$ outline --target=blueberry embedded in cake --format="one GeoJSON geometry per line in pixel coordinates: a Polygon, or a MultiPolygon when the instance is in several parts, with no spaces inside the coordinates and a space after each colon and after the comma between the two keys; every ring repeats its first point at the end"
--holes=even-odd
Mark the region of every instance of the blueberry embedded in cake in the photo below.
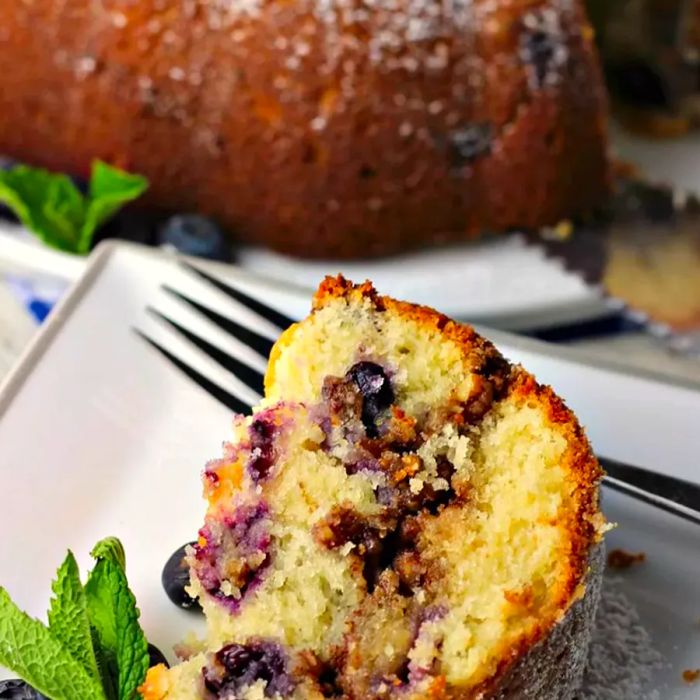
{"type": "Polygon", "coordinates": [[[491,344],[473,331],[431,310],[379,296],[368,282],[357,287],[339,277],[326,279],[315,296],[313,314],[284,333],[272,352],[263,402],[251,417],[235,419],[234,437],[221,458],[207,465],[203,480],[209,508],[198,541],[190,551],[191,591],[206,612],[208,633],[202,651],[171,669],[152,667],[142,690],[145,700],[301,698],[541,698],[571,700],[580,680],[598,594],[603,521],[598,504],[599,467],[574,416],[549,388],[541,386],[524,369],[510,365],[491,344]]]}

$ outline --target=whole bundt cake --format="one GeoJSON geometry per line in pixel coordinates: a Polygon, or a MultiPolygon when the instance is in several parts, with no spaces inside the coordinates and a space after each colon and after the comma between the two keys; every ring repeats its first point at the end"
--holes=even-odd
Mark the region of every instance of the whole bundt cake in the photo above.
{"type": "Polygon", "coordinates": [[[0,2],[0,154],[81,175],[95,156],[150,177],[151,187],[145,203],[178,211],[194,209],[219,219],[237,238],[303,256],[359,257],[391,253],[427,243],[468,238],[483,232],[543,226],[589,211],[605,198],[608,186],[606,151],[605,96],[591,29],[579,0],[36,0],[0,2]]]}
{"type": "Polygon", "coordinates": [[[368,282],[357,287],[341,278],[327,278],[316,295],[312,315],[283,334],[273,351],[266,379],[266,398],[252,416],[236,418],[234,440],[225,447],[223,458],[208,464],[203,477],[208,509],[197,543],[190,551],[191,589],[206,613],[208,637],[181,665],[152,667],[141,690],[144,700],[307,698],[380,699],[494,698],[572,700],[581,678],[600,584],[601,537],[605,527],[598,503],[599,466],[575,417],[553,393],[520,367],[511,366],[483,337],[431,310],[379,296],[368,282]]]}

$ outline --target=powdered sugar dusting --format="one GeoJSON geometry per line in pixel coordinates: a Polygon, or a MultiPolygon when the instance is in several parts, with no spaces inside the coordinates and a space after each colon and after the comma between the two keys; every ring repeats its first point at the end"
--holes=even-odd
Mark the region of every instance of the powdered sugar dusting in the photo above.
{"type": "Polygon", "coordinates": [[[661,700],[658,692],[649,688],[654,671],[664,664],[663,656],[653,647],[649,634],[643,626],[637,611],[624,592],[624,583],[606,576],[604,583],[589,653],[588,666],[584,676],[583,686],[577,700],[661,700]]]}
{"type": "MultiPolygon", "coordinates": [[[[567,91],[577,70],[584,71],[581,93],[587,95],[588,61],[580,59],[580,0],[299,0],[152,0],[153,6],[145,15],[135,2],[123,2],[110,11],[86,11],[72,48],[55,52],[54,62],[76,78],[97,86],[114,86],[119,98],[144,118],[185,127],[185,136],[203,159],[223,161],[255,141],[267,143],[279,162],[297,162],[299,152],[317,154],[303,162],[331,159],[346,146],[331,146],[328,134],[342,134],[339,145],[354,137],[361,143],[391,129],[401,143],[387,166],[401,172],[401,184],[377,179],[386,192],[370,194],[363,203],[370,212],[388,210],[398,189],[416,190],[446,172],[452,180],[470,180],[479,159],[502,160],[504,143],[512,143],[533,101],[567,91]],[[409,166],[408,152],[436,154],[437,166],[418,158],[409,166]],[[245,146],[239,144],[230,124],[239,123],[238,135],[251,130],[245,146]],[[508,88],[501,91],[493,87],[503,82],[508,88]]],[[[81,90],[73,90],[64,98],[82,109],[81,90]]],[[[330,211],[340,206],[331,196],[324,207],[330,211]]]]}
{"type": "MultiPolygon", "coordinates": [[[[371,63],[385,65],[389,70],[402,69],[413,72],[424,66],[433,59],[433,46],[420,46],[445,37],[468,36],[477,25],[474,9],[478,4],[470,0],[342,0],[311,0],[312,12],[324,27],[330,63],[335,64],[334,56],[342,46],[349,46],[356,38],[354,29],[361,27],[372,28],[367,35],[367,50],[371,63]]],[[[445,63],[438,60],[440,69],[445,63]]]]}
{"type": "MultiPolygon", "coordinates": [[[[78,81],[117,70],[96,48],[110,43],[95,40],[107,31],[129,35],[142,55],[177,54],[177,64],[143,59],[133,95],[152,113],[181,122],[207,122],[206,129],[217,131],[231,108],[231,95],[240,89],[239,71],[218,71],[216,67],[221,55],[236,56],[242,66],[265,61],[268,71],[277,71],[269,83],[276,93],[272,98],[285,105],[298,100],[308,71],[329,82],[336,94],[331,109],[321,110],[307,122],[311,131],[322,132],[332,120],[333,113],[348,110],[368,72],[398,73],[397,85],[411,85],[411,74],[443,80],[448,75],[454,103],[477,103],[490,70],[475,47],[480,38],[515,31],[521,38],[518,55],[507,52],[490,56],[490,62],[519,62],[527,75],[532,92],[559,86],[570,58],[568,46],[572,34],[580,30],[575,21],[575,0],[541,0],[534,9],[512,7],[502,0],[296,0],[292,3],[273,0],[181,0],[176,4],[155,0],[152,16],[140,27],[128,8],[96,15],[93,36],[85,35],[85,52],[56,57],[56,62],[71,67],[78,81]],[[205,111],[186,88],[204,85],[209,74],[205,111]],[[251,52],[251,41],[259,43],[259,53],[251,52]]],[[[401,134],[419,134],[410,114],[444,118],[446,126],[458,126],[459,115],[449,110],[449,103],[433,99],[407,105],[408,110],[401,134]]],[[[217,133],[211,133],[205,140],[214,144],[217,133]]]]}

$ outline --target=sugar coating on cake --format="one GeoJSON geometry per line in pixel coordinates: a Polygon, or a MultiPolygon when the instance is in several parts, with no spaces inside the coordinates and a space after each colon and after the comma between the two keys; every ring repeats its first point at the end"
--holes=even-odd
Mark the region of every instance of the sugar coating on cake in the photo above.
{"type": "Polygon", "coordinates": [[[357,287],[339,277],[325,279],[316,295],[312,315],[284,333],[273,350],[266,378],[265,399],[250,417],[238,417],[222,458],[207,464],[203,479],[208,508],[198,542],[190,551],[191,587],[207,615],[207,634],[202,650],[171,670],[152,668],[141,691],[146,700],[290,698],[537,698],[572,698],[580,678],[597,597],[599,545],[605,524],[598,507],[599,467],[574,416],[549,388],[539,385],[524,369],[510,365],[487,340],[436,312],[379,296],[368,282],[357,287]]]}
{"type": "Polygon", "coordinates": [[[421,245],[466,240],[485,232],[541,227],[590,212],[604,203],[609,192],[605,89],[583,0],[143,0],[35,0],[31,2],[0,2],[0,113],[0,152],[13,158],[78,175],[88,172],[92,158],[98,157],[148,177],[151,185],[143,200],[163,210],[195,211],[215,217],[239,240],[306,257],[363,257],[400,252],[421,245]]]}

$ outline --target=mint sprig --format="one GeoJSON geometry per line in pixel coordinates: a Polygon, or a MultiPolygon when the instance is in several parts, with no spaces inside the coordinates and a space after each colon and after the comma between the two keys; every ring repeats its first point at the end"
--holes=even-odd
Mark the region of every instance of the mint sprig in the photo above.
{"type": "Polygon", "coordinates": [[[4,665],[51,700],[134,700],[137,696],[137,689],[144,680],[149,663],[148,644],[138,621],[139,613],[133,594],[129,589],[124,568],[124,550],[117,538],[107,538],[97,544],[92,553],[97,562],[83,587],[75,558],[70,551],[59,569],[52,587],[54,593],[48,615],[48,626],[22,612],[11,600],[7,592],[0,586],[0,665],[4,665]]]}
{"type": "Polygon", "coordinates": [[[22,165],[0,171],[0,201],[9,207],[24,225],[48,245],[60,250],[83,255],[88,253],[96,230],[126,204],[142,195],[148,187],[148,180],[140,175],[132,174],[97,160],[93,162],[87,196],[83,195],[68,176],[22,165]]]}
{"type": "Polygon", "coordinates": [[[50,630],[37,620],[30,617],[23,612],[13,603],[5,590],[0,587],[0,663],[10,669],[33,687],[52,700],[103,700],[105,695],[100,681],[91,677],[60,641],[51,634],[50,630]]]}
{"type": "Polygon", "coordinates": [[[106,684],[119,700],[131,700],[145,677],[148,666],[148,643],[138,623],[139,612],[133,595],[128,587],[126,577],[118,559],[112,557],[114,550],[106,550],[107,557],[100,558],[89,576],[85,588],[89,618],[101,651],[103,666],[103,675],[107,675],[106,684]]]}
{"type": "Polygon", "coordinates": [[[126,568],[126,562],[124,548],[119,538],[113,537],[107,537],[99,541],[93,548],[90,554],[96,560],[108,559],[114,561],[124,572],[126,568]]]}
{"type": "Polygon", "coordinates": [[[49,631],[54,638],[60,641],[73,658],[78,661],[92,678],[99,681],[100,676],[93,646],[91,626],[88,616],[86,595],[80,580],[78,566],[73,554],[69,551],[52,585],[53,595],[48,613],[49,631]]]}

